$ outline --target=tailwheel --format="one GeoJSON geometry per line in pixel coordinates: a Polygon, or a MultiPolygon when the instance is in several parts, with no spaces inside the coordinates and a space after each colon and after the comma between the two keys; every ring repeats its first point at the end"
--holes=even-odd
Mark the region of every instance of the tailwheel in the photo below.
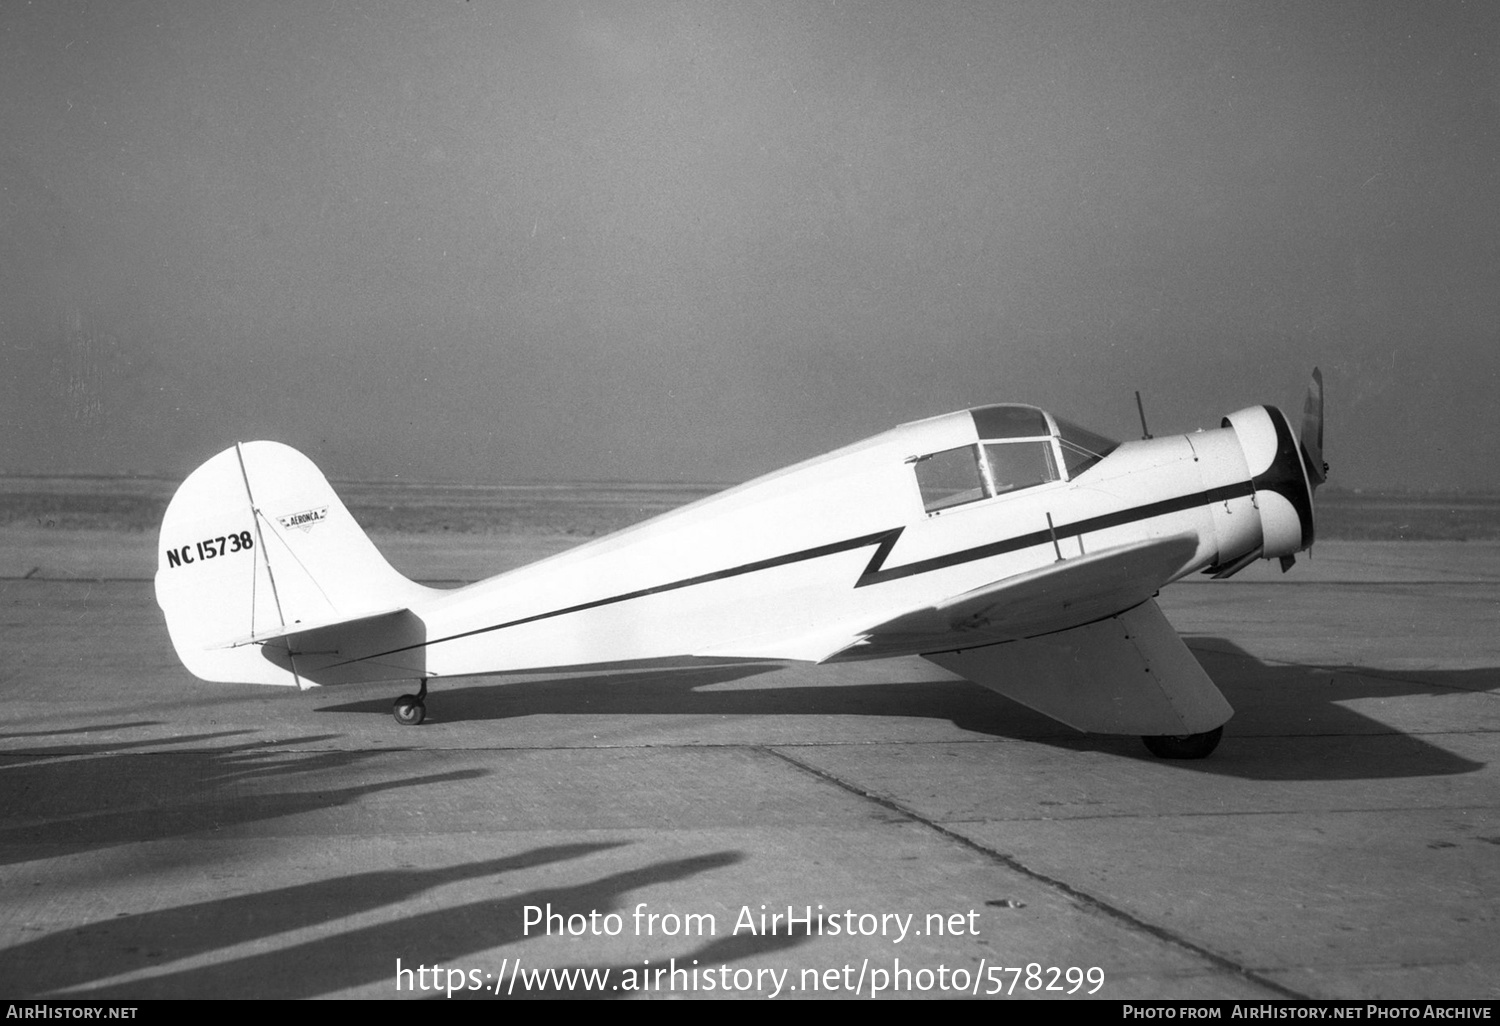
{"type": "Polygon", "coordinates": [[[1198,759],[1205,758],[1215,750],[1221,740],[1223,729],[1221,726],[1208,732],[1184,735],[1143,736],[1142,739],[1149,751],[1157,757],[1167,759],[1198,759]]]}
{"type": "Polygon", "coordinates": [[[421,682],[419,692],[415,695],[403,695],[396,699],[393,706],[393,715],[398,724],[405,726],[412,726],[419,725],[425,720],[425,707],[424,700],[426,696],[427,687],[425,679],[421,682]]]}

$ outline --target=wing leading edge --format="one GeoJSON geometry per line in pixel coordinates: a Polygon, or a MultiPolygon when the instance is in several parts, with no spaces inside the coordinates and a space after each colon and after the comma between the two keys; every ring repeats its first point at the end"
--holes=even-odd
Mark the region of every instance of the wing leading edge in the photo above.
{"type": "Polygon", "coordinates": [[[740,639],[693,654],[700,657],[734,657],[821,662],[871,659],[993,645],[1075,628],[1140,605],[1190,565],[1198,546],[1194,536],[1184,535],[1140,542],[1071,558],[909,611],[872,625],[867,621],[815,625],[801,634],[778,633],[740,639]]]}
{"type": "Polygon", "coordinates": [[[1190,565],[1198,545],[1191,534],[1131,544],[1068,559],[955,596],[929,607],[912,611],[860,631],[861,639],[840,655],[853,658],[872,658],[905,653],[925,653],[1015,641],[1074,628],[1140,605],[1190,565]]]}

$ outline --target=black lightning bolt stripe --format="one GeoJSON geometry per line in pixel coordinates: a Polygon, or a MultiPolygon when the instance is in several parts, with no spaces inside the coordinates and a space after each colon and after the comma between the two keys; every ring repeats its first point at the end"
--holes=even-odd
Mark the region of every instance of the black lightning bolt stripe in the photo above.
{"type": "MultiPolygon", "coordinates": [[[[890,568],[881,567],[890,546],[883,547],[857,582],[856,588],[880,583],[1050,543],[1053,531],[1043,530],[890,568]]],[[[1231,485],[1155,502],[1055,527],[1057,538],[1075,537],[1208,504],[1254,494],[1254,485],[1249,480],[1231,485]]]]}
{"type": "MultiPolygon", "coordinates": [[[[592,609],[875,545],[876,550],[854,587],[865,587],[1050,543],[1051,531],[1038,531],[893,567],[883,566],[905,527],[894,528],[777,556],[681,580],[582,603],[369,655],[349,662],[363,661],[592,609]]],[[[1253,494],[1256,486],[1250,481],[1243,482],[1159,501],[1055,527],[1057,538],[1074,537],[1201,506],[1253,494]]]]}
{"type": "Polygon", "coordinates": [[[819,546],[681,580],[578,604],[374,654],[349,661],[357,662],[522,625],[533,622],[685,588],[803,561],[840,553],[879,543],[875,560],[881,560],[905,528],[897,528],[819,546]]]}

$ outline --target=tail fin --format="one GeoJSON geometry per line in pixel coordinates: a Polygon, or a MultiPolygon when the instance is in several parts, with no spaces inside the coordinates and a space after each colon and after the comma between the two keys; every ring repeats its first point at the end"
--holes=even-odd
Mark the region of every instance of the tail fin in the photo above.
{"type": "MultiPolygon", "coordinates": [[[[177,653],[187,669],[202,680],[309,686],[299,671],[292,635],[402,610],[435,592],[408,580],[390,566],[359,527],[316,466],[299,452],[279,443],[260,441],[235,445],[205,462],[184,481],[168,506],[161,529],[156,594],[177,653]]],[[[412,676],[392,670],[387,677],[412,676]]]]}

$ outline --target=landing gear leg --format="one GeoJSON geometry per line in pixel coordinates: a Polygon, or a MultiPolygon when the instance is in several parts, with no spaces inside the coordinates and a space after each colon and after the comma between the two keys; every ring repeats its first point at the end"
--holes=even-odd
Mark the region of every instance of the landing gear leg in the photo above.
{"type": "Polygon", "coordinates": [[[1213,752],[1221,740],[1223,730],[1222,726],[1210,731],[1196,734],[1182,735],[1143,736],[1142,740],[1153,755],[1166,759],[1199,759],[1204,758],[1213,752]]]}
{"type": "Polygon", "coordinates": [[[420,682],[420,689],[416,695],[403,695],[395,700],[393,708],[393,715],[398,724],[405,726],[413,726],[421,724],[425,718],[425,707],[424,702],[427,692],[427,682],[425,678],[420,682]]]}

